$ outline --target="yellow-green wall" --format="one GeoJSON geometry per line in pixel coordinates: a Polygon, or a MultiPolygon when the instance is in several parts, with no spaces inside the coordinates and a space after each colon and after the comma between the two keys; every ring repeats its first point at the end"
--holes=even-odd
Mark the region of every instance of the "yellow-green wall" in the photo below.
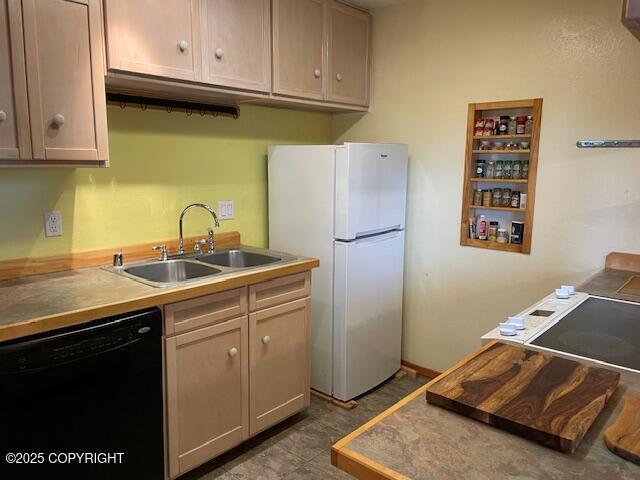
{"type": "MultiPolygon", "coordinates": [[[[271,144],[330,143],[330,115],[248,106],[242,107],[240,119],[191,116],[179,113],[112,107],[108,109],[109,139],[111,167],[107,169],[40,169],[0,170],[0,259],[60,254],[173,238],[177,237],[179,211],[190,202],[205,202],[216,208],[218,200],[235,200],[235,219],[223,221],[218,231],[240,231],[243,243],[264,246],[267,241],[267,146],[271,144]],[[43,234],[43,211],[61,210],[63,223],[63,237],[45,238],[43,234]]],[[[192,211],[185,220],[185,235],[204,233],[210,221],[204,211],[192,211]]]]}

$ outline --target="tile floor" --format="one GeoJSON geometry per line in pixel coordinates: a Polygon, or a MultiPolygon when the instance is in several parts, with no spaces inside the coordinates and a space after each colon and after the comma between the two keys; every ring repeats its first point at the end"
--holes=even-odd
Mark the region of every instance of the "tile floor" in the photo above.
{"type": "Polygon", "coordinates": [[[260,480],[294,480],[299,479],[312,480],[351,479],[349,475],[332,466],[330,460],[330,448],[332,444],[425,383],[428,379],[419,376],[415,378],[406,376],[399,378],[394,378],[358,399],[358,405],[354,410],[348,411],[312,396],[310,408],[273,427],[208,463],[182,476],[179,480],[260,480]]]}

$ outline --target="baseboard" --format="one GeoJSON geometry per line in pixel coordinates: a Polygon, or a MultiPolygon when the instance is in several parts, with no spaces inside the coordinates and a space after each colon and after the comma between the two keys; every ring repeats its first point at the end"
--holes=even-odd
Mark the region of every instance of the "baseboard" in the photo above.
{"type": "Polygon", "coordinates": [[[436,371],[413,363],[405,360],[401,361],[402,366],[408,368],[406,369],[412,370],[421,375],[432,379],[437,377],[443,372],[436,371]]]}

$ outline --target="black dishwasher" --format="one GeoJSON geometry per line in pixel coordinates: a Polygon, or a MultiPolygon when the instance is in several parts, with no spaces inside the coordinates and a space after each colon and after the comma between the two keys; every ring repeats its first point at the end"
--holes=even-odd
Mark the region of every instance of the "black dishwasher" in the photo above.
{"type": "Polygon", "coordinates": [[[159,309],[154,308],[6,342],[0,344],[0,479],[58,478],[162,480],[164,476],[163,444],[162,317],[159,309]]]}

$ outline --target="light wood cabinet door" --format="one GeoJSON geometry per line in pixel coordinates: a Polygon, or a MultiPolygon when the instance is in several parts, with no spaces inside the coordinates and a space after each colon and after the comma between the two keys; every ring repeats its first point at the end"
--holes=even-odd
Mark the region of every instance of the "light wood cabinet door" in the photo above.
{"type": "Polygon", "coordinates": [[[369,104],[370,38],[370,14],[343,4],[330,0],[328,19],[328,60],[327,99],[331,101],[365,106],[369,104]]]}
{"type": "Polygon", "coordinates": [[[248,438],[248,365],[247,344],[248,316],[243,316],[223,323],[182,334],[166,339],[166,377],[169,473],[172,478],[218,455],[248,438]]]}
{"type": "Polygon", "coordinates": [[[32,139],[33,158],[43,160],[59,160],[86,161],[107,160],[107,138],[106,107],[101,36],[100,13],[98,0],[22,0],[25,52],[32,139]]]}
{"type": "Polygon", "coordinates": [[[273,92],[278,94],[318,100],[324,99],[325,85],[325,18],[326,0],[273,0],[273,23],[273,92]]]}
{"type": "Polygon", "coordinates": [[[183,80],[200,80],[200,62],[199,5],[198,0],[105,0],[105,13],[107,48],[107,68],[183,80]]]}
{"type": "Polygon", "coordinates": [[[228,87],[265,92],[270,90],[271,59],[270,54],[270,0],[201,0],[201,18],[203,82],[228,87]]]}
{"type": "Polygon", "coordinates": [[[0,160],[17,160],[31,157],[31,144],[24,59],[24,51],[22,21],[22,15],[19,0],[0,0],[0,160]]]}
{"type": "Polygon", "coordinates": [[[308,336],[310,299],[305,298],[250,314],[249,321],[250,377],[250,434],[253,435],[273,425],[308,406],[310,390],[309,383],[309,334],[308,336]]]}

